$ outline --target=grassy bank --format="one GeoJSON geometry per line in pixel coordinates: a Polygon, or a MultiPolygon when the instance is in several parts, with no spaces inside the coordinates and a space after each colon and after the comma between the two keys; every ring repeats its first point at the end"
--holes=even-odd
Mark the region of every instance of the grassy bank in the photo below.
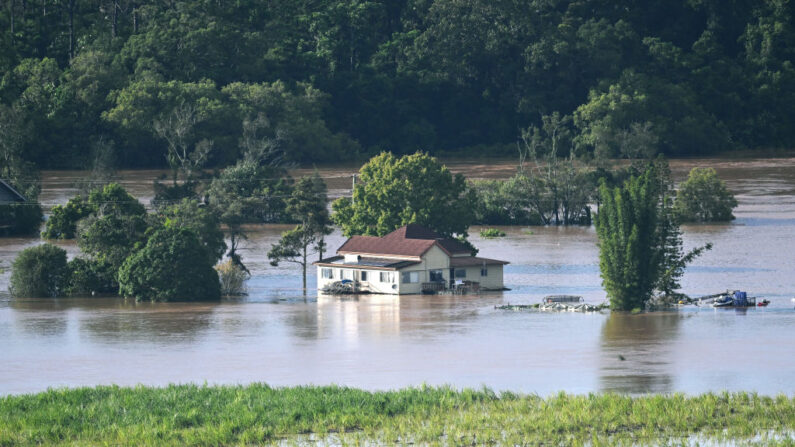
{"type": "Polygon", "coordinates": [[[134,388],[104,387],[46,391],[38,394],[0,397],[0,446],[53,444],[86,445],[238,445],[280,442],[296,443],[324,437],[342,443],[372,440],[382,443],[461,444],[549,445],[610,444],[678,444],[690,436],[719,441],[734,440],[763,444],[795,445],[795,399],[782,396],[773,398],[744,393],[707,394],[691,398],[681,395],[633,397],[614,395],[577,396],[562,394],[547,398],[493,392],[423,387],[376,393],[337,387],[273,388],[260,384],[245,386],[206,386],[182,385],[163,388],[138,387],[134,388]]]}

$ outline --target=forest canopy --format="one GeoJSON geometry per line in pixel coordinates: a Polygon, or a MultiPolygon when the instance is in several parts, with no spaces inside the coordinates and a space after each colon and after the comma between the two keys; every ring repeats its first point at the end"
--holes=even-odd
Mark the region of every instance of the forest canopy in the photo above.
{"type": "Polygon", "coordinates": [[[556,112],[574,117],[578,153],[605,151],[616,154],[622,136],[638,125],[652,133],[656,151],[672,155],[706,154],[738,148],[784,147],[795,138],[795,65],[794,3],[776,0],[569,1],[459,0],[237,0],[157,1],[145,0],[7,0],[0,9],[0,105],[5,108],[0,140],[15,138],[21,155],[39,168],[85,168],[98,141],[113,148],[122,167],[168,167],[169,135],[180,129],[182,148],[211,147],[207,166],[227,166],[240,158],[246,123],[258,122],[257,134],[282,150],[286,161],[300,163],[362,159],[385,150],[397,153],[513,155],[522,128],[541,125],[541,117],[556,112]],[[182,125],[157,132],[179,118],[182,125]]]}

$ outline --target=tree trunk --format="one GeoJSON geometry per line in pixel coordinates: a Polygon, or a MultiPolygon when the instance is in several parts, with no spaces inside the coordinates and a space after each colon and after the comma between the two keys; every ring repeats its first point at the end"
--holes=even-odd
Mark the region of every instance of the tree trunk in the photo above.
{"type": "Polygon", "coordinates": [[[133,34],[137,34],[138,30],[138,21],[137,8],[137,4],[133,2],[132,7],[132,11],[131,11],[133,27],[133,34]]]}
{"type": "Polygon", "coordinates": [[[15,23],[15,12],[16,0],[11,0],[10,5],[10,26],[11,44],[13,47],[14,43],[15,23]]]}
{"type": "Polygon", "coordinates": [[[118,37],[117,36],[118,13],[118,2],[115,0],[112,3],[112,11],[111,30],[111,34],[112,38],[118,37]]]}
{"type": "Polygon", "coordinates": [[[69,0],[68,3],[69,32],[69,53],[70,61],[74,56],[74,12],[75,8],[76,0],[69,0]]]}
{"type": "Polygon", "coordinates": [[[302,277],[303,283],[303,294],[306,295],[307,293],[307,245],[306,243],[303,247],[302,257],[302,261],[303,279],[302,277]]]}

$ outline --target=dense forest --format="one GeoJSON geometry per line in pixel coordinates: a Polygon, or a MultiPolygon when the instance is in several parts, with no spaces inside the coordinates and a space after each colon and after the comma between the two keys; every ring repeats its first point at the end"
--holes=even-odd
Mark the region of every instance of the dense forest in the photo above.
{"type": "Polygon", "coordinates": [[[0,144],[4,161],[16,155],[39,168],[76,168],[89,166],[98,152],[112,152],[119,167],[167,167],[167,154],[203,153],[210,166],[227,166],[240,158],[247,139],[266,140],[291,162],[308,163],[363,158],[383,150],[404,153],[513,155],[522,130],[555,113],[570,117],[578,152],[615,151],[630,134],[648,134],[657,151],[672,155],[713,153],[737,148],[790,147],[795,135],[795,30],[793,23],[794,2],[783,0],[247,0],[4,0],[0,12],[0,144]]]}

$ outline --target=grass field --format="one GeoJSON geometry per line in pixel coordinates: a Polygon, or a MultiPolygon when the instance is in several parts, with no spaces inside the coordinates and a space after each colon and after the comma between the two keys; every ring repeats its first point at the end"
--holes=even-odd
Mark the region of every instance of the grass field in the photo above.
{"type": "Polygon", "coordinates": [[[260,383],[246,386],[173,385],[164,388],[142,387],[105,387],[49,390],[38,394],[0,397],[0,446],[33,445],[249,445],[276,443],[309,444],[318,439],[330,444],[511,445],[724,445],[795,445],[795,399],[786,396],[766,397],[748,393],[707,394],[690,397],[678,394],[632,397],[610,394],[577,395],[560,394],[547,398],[479,390],[455,390],[450,388],[421,387],[385,392],[372,392],[340,387],[307,387],[273,388],[260,383]]]}

